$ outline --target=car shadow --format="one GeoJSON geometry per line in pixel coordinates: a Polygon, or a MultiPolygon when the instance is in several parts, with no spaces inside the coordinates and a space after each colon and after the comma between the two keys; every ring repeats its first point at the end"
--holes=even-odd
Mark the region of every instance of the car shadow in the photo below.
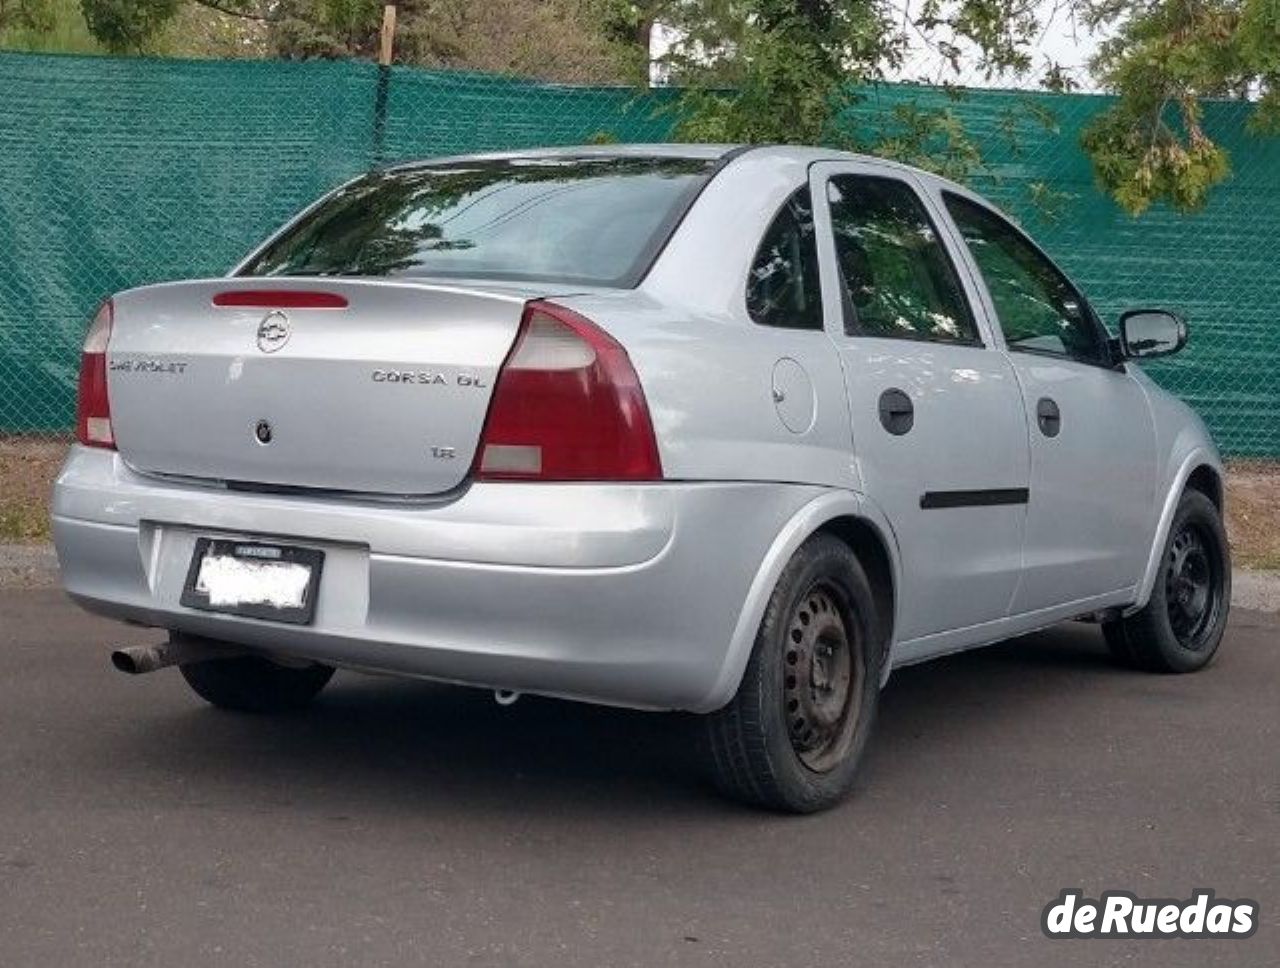
{"type": "MultiPolygon", "coordinates": [[[[312,707],[300,713],[275,717],[241,715],[214,710],[185,695],[182,712],[168,703],[137,712],[102,742],[113,761],[136,756],[145,768],[184,775],[215,795],[235,793],[333,811],[411,809],[417,812],[465,807],[469,811],[551,810],[572,815],[597,811],[700,814],[739,810],[716,797],[705,781],[698,755],[701,736],[697,716],[645,713],[527,696],[511,707],[498,707],[489,692],[401,679],[340,673],[312,707]]],[[[1032,714],[1039,700],[1067,689],[1088,690],[1091,682],[1126,673],[1110,665],[1097,628],[1075,624],[896,671],[882,697],[881,712],[867,760],[868,783],[894,783],[895,774],[923,768],[906,753],[932,734],[977,730],[992,716],[1011,721],[1032,714]]]]}

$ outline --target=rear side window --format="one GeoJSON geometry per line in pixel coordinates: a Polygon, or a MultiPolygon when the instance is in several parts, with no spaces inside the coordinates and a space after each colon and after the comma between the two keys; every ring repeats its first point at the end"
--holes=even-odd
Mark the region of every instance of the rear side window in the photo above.
{"type": "Polygon", "coordinates": [[[765,232],[750,270],[746,294],[748,311],[753,320],[762,325],[786,328],[822,330],[823,325],[817,253],[810,191],[807,187],[799,190],[788,199],[765,232]]]}
{"type": "Polygon", "coordinates": [[[241,273],[247,275],[441,276],[565,282],[612,286],[635,285],[715,168],[715,160],[642,157],[558,157],[465,162],[373,173],[339,191],[268,246],[241,273]]]}
{"type": "Polygon", "coordinates": [[[906,183],[890,178],[854,175],[833,177],[827,185],[836,252],[846,296],[846,330],[852,335],[908,338],[947,342],[980,343],[970,308],[953,265],[919,197],[906,183]]]}

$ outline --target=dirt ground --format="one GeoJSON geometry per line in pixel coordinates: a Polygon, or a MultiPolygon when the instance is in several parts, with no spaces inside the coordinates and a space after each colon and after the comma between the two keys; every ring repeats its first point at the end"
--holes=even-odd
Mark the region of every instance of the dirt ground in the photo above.
{"type": "Polygon", "coordinates": [[[67,442],[58,438],[0,437],[0,542],[25,542],[46,540],[49,534],[48,501],[52,483],[65,453],[67,442]]]}
{"type": "Polygon", "coordinates": [[[1280,461],[1235,461],[1229,463],[1227,506],[1227,523],[1237,565],[1259,569],[1280,570],[1280,461]]]}
{"type": "MultiPolygon", "coordinates": [[[[0,542],[36,542],[48,539],[48,495],[66,446],[65,440],[54,438],[0,438],[0,542]]],[[[1228,525],[1236,565],[1249,568],[1280,570],[1280,461],[1231,461],[1228,465],[1228,525]]]]}

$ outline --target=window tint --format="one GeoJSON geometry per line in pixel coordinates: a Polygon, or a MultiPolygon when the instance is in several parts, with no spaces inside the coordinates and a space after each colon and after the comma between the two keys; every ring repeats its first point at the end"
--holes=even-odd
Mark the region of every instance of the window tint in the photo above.
{"type": "Polygon", "coordinates": [[[1002,330],[1009,348],[1051,353],[1097,363],[1104,359],[1104,348],[1089,308],[1065,276],[1008,222],[990,210],[961,197],[947,193],[945,202],[984,278],[1002,330]]]}
{"type": "Polygon", "coordinates": [[[804,188],[796,192],[781,209],[764,235],[750,272],[747,285],[747,306],[752,319],[763,325],[789,328],[821,330],[823,326],[816,246],[810,191],[804,188]]]}
{"type": "Polygon", "coordinates": [[[974,321],[954,268],[919,197],[907,184],[890,178],[863,176],[838,176],[831,179],[828,190],[837,257],[846,294],[847,332],[863,335],[961,342],[979,342],[974,321]]]}
{"type": "Polygon", "coordinates": [[[342,189],[275,241],[245,269],[244,275],[452,276],[632,285],[694,195],[710,176],[716,162],[699,159],[606,156],[537,158],[464,162],[374,173],[342,189]]]}

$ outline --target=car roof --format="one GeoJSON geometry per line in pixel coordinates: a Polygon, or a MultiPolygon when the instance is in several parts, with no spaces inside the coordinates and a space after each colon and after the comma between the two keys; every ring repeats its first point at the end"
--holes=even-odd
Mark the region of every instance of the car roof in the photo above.
{"type": "Polygon", "coordinates": [[[461,154],[413,160],[390,166],[385,171],[401,171],[467,162],[500,162],[505,161],[568,158],[668,158],[703,159],[727,164],[748,152],[754,161],[774,159],[780,163],[806,165],[821,161],[853,161],[901,171],[909,171],[921,178],[951,188],[964,189],[941,176],[907,165],[875,156],[822,147],[778,144],[625,143],[610,143],[526,148],[491,152],[461,154]]]}
{"type": "Polygon", "coordinates": [[[720,144],[641,143],[637,144],[609,144],[575,145],[532,148],[452,155],[414,160],[391,166],[388,170],[402,170],[454,163],[590,157],[607,158],[679,158],[717,160],[740,150],[741,146],[720,144]]]}

